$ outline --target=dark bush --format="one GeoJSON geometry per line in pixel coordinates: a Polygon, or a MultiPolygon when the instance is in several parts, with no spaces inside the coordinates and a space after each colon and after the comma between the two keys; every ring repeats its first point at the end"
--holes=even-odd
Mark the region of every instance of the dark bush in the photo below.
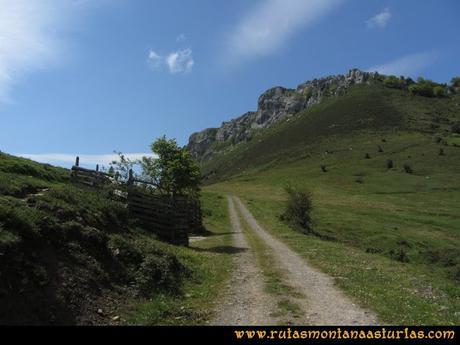
{"type": "Polygon", "coordinates": [[[445,86],[434,82],[430,80],[426,80],[422,78],[418,78],[416,83],[409,86],[409,90],[412,94],[417,95],[428,97],[445,97],[445,86]]]}
{"type": "Polygon", "coordinates": [[[386,163],[387,169],[392,169],[394,166],[393,160],[389,159],[388,159],[386,163]]]}
{"type": "Polygon", "coordinates": [[[110,239],[109,243],[109,247],[115,257],[125,264],[128,265],[133,265],[137,267],[142,263],[143,259],[142,251],[136,247],[134,243],[130,241],[121,235],[113,235],[110,239]]]}
{"type": "Polygon", "coordinates": [[[383,81],[384,85],[391,88],[403,89],[407,87],[404,77],[399,78],[395,76],[387,76],[383,81]]]}
{"type": "Polygon", "coordinates": [[[300,229],[304,232],[310,232],[312,229],[312,223],[311,212],[313,208],[311,193],[306,191],[302,191],[297,189],[290,186],[285,187],[288,197],[285,212],[281,215],[281,219],[289,223],[295,227],[300,229]]]}
{"type": "Polygon", "coordinates": [[[371,254],[382,253],[383,251],[383,249],[379,248],[372,247],[368,247],[367,249],[366,247],[366,253],[373,253],[371,254]]]}
{"type": "Polygon", "coordinates": [[[23,237],[28,236],[35,237],[39,235],[39,228],[36,224],[43,218],[43,214],[41,212],[34,209],[16,207],[15,205],[0,205],[0,219],[2,227],[6,230],[16,234],[20,234],[22,238],[23,237]]]}
{"type": "Polygon", "coordinates": [[[405,172],[409,174],[412,174],[413,172],[413,170],[410,165],[406,163],[403,167],[405,172]]]}
{"type": "Polygon", "coordinates": [[[398,249],[396,250],[392,249],[389,253],[391,258],[398,261],[406,263],[409,262],[409,259],[406,252],[402,249],[398,249]]]}
{"type": "Polygon", "coordinates": [[[458,123],[454,123],[451,127],[451,132],[453,133],[460,134],[460,122],[456,122],[458,123]]]}
{"type": "Polygon", "coordinates": [[[430,263],[437,264],[441,265],[445,267],[452,267],[456,266],[459,262],[458,257],[459,259],[459,251],[457,250],[452,250],[446,249],[448,250],[428,250],[422,253],[427,258],[430,263]]]}
{"type": "Polygon", "coordinates": [[[435,86],[433,89],[433,93],[435,97],[441,98],[446,96],[446,91],[444,87],[440,86],[435,86]]]}
{"type": "Polygon", "coordinates": [[[327,169],[325,165],[321,165],[321,168],[322,172],[327,172],[327,169]]]}
{"type": "Polygon", "coordinates": [[[410,248],[412,248],[412,244],[407,240],[404,239],[397,241],[397,244],[403,246],[410,248]]]}
{"type": "Polygon", "coordinates": [[[146,297],[149,297],[160,289],[166,289],[171,292],[177,292],[180,285],[182,276],[185,269],[180,263],[176,257],[171,255],[166,255],[148,254],[145,258],[136,274],[136,284],[140,294],[146,297]]]}
{"type": "Polygon", "coordinates": [[[452,271],[452,278],[455,280],[460,282],[460,266],[455,267],[452,271]]]}
{"type": "Polygon", "coordinates": [[[409,90],[412,94],[417,95],[428,97],[433,97],[433,91],[432,87],[417,84],[413,84],[409,86],[409,90]]]}

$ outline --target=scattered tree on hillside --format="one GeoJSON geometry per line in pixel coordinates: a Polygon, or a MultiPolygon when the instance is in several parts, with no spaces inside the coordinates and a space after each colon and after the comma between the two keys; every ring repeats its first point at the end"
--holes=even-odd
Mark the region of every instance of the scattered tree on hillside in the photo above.
{"type": "Polygon", "coordinates": [[[433,88],[433,93],[435,97],[441,98],[446,96],[445,87],[438,85],[433,88]]]}
{"type": "Polygon", "coordinates": [[[389,159],[388,159],[386,164],[387,168],[388,169],[392,169],[394,166],[393,160],[389,159]]]}
{"type": "Polygon", "coordinates": [[[404,77],[399,78],[395,76],[387,76],[383,81],[384,85],[391,88],[403,89],[407,87],[406,81],[404,78],[404,77]]]}
{"type": "Polygon", "coordinates": [[[302,231],[307,233],[311,232],[312,228],[312,223],[311,212],[313,208],[313,204],[312,200],[311,193],[307,191],[303,191],[289,185],[284,188],[288,196],[285,212],[280,216],[281,220],[288,222],[296,228],[302,231]]]}
{"type": "Polygon", "coordinates": [[[417,95],[428,97],[444,97],[446,94],[446,85],[439,84],[434,82],[430,80],[419,77],[417,80],[417,82],[409,86],[409,90],[412,94],[417,95]]]}
{"type": "Polygon", "coordinates": [[[161,194],[173,196],[180,195],[184,195],[195,196],[199,193],[201,180],[201,172],[199,167],[186,148],[181,148],[174,139],[169,140],[164,136],[151,143],[151,150],[157,157],[143,157],[141,161],[142,175],[150,180],[156,187],[161,194]]]}
{"type": "Polygon", "coordinates": [[[453,78],[452,78],[451,82],[451,86],[455,88],[460,88],[460,77],[455,77],[453,78]]]}
{"type": "Polygon", "coordinates": [[[412,174],[413,172],[413,170],[410,165],[406,163],[403,167],[405,172],[409,174],[412,174]]]}

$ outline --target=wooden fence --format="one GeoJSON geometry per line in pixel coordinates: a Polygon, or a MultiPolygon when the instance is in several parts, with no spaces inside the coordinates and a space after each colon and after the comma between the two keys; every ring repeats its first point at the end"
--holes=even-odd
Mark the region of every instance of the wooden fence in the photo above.
{"type": "Polygon", "coordinates": [[[121,190],[117,193],[126,203],[129,211],[130,217],[140,223],[142,227],[154,233],[161,239],[174,244],[188,246],[190,233],[196,233],[203,231],[201,205],[199,200],[182,196],[171,197],[158,195],[153,192],[154,186],[149,182],[134,178],[132,170],[129,173],[129,177],[127,182],[118,182],[118,178],[100,171],[97,165],[96,170],[87,169],[79,167],[79,158],[77,157],[75,165],[72,167],[71,178],[74,183],[81,184],[96,188],[111,184],[116,181],[121,190]]]}
{"type": "Polygon", "coordinates": [[[96,166],[96,170],[86,169],[79,166],[79,157],[77,157],[74,165],[71,170],[71,178],[72,182],[89,186],[96,187],[111,183],[110,176],[109,174],[99,171],[99,165],[96,166]]]}

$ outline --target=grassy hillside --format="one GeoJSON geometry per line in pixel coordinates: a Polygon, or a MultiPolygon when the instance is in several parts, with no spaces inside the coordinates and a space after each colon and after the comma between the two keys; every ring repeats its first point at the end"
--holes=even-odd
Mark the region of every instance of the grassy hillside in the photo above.
{"type": "MultiPolygon", "coordinates": [[[[275,126],[261,131],[248,142],[238,144],[230,148],[223,154],[217,156],[203,166],[204,173],[209,183],[233,176],[244,170],[252,168],[268,168],[277,164],[291,160],[303,159],[315,153],[321,153],[317,149],[332,149],[334,145],[330,147],[317,145],[319,141],[324,141],[334,143],[337,137],[352,137],[363,132],[369,134],[373,133],[401,131],[410,132],[414,131],[440,137],[441,141],[452,141],[453,145],[459,138],[452,136],[449,131],[453,124],[459,121],[460,101],[460,94],[453,97],[440,99],[415,96],[406,91],[388,88],[379,83],[375,83],[371,85],[357,85],[348,91],[346,95],[338,98],[329,99],[293,117],[287,119],[275,126]]],[[[347,148],[335,147],[341,151],[347,148]]],[[[355,144],[360,144],[358,139],[355,144]]]]}
{"type": "MultiPolygon", "coordinates": [[[[112,198],[111,190],[96,191],[88,188],[74,186],[69,183],[69,171],[1,153],[0,155],[0,324],[134,324],[202,323],[206,321],[215,296],[214,292],[224,280],[229,268],[229,258],[225,252],[216,252],[206,249],[219,245],[224,248],[229,239],[227,235],[211,237],[190,248],[180,248],[157,241],[154,235],[130,222],[125,206],[112,198]]],[[[205,223],[211,234],[228,233],[224,200],[209,192],[203,196],[206,217],[205,223]]]]}
{"type": "Polygon", "coordinates": [[[460,120],[460,97],[437,99],[413,96],[403,91],[377,86],[357,86],[344,97],[328,101],[311,109],[284,123],[261,133],[250,142],[235,146],[233,150],[212,160],[205,168],[208,174],[209,191],[234,193],[247,202],[249,208],[267,229],[282,239],[320,268],[337,278],[337,283],[360,303],[376,311],[384,321],[389,323],[458,324],[460,320],[460,189],[460,137],[451,131],[453,125],[460,120]],[[279,219],[286,197],[284,187],[287,183],[312,192],[314,203],[313,219],[316,236],[301,234],[291,229],[279,219]]]}

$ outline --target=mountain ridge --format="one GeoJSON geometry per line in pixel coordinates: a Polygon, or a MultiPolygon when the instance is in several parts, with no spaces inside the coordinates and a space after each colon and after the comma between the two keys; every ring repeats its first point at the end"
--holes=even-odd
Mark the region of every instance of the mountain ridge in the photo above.
{"type": "Polygon", "coordinates": [[[224,121],[219,128],[209,128],[191,134],[187,147],[194,158],[201,162],[207,161],[230,145],[251,140],[253,136],[258,130],[267,128],[312,106],[321,103],[325,98],[343,96],[351,86],[368,82],[383,77],[377,72],[368,72],[353,68],[346,74],[332,75],[307,81],[298,85],[296,89],[292,89],[279,86],[273,87],[267,90],[259,96],[257,110],[247,112],[240,116],[229,121],[224,121]]]}

